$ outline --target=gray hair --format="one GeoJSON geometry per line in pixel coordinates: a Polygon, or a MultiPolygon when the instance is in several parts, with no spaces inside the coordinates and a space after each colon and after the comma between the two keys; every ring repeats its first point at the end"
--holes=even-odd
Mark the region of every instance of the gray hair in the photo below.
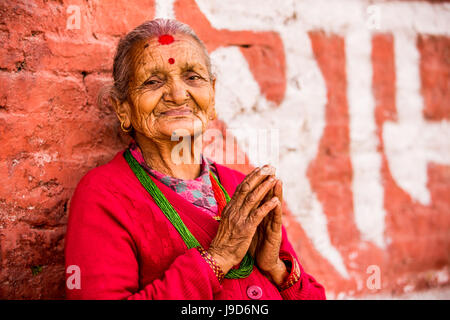
{"type": "Polygon", "coordinates": [[[212,80],[215,78],[211,70],[211,61],[207,50],[204,44],[189,26],[176,20],[170,19],[160,19],[160,18],[145,22],[138,26],[123,37],[118,44],[114,59],[113,68],[113,78],[114,82],[112,86],[104,89],[99,96],[99,103],[102,104],[104,96],[106,95],[120,102],[127,100],[130,80],[133,72],[132,63],[132,51],[135,45],[140,42],[148,39],[161,36],[167,34],[182,34],[192,37],[199,45],[203,50],[210,79],[212,80]]]}

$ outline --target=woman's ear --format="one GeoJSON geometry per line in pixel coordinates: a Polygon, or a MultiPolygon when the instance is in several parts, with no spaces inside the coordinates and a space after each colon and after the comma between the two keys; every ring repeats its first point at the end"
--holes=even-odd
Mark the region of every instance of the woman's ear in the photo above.
{"type": "Polygon", "coordinates": [[[131,119],[130,115],[131,113],[130,106],[128,102],[128,101],[121,102],[117,100],[118,99],[111,97],[111,102],[113,106],[117,116],[120,122],[122,127],[126,128],[131,127],[131,119]]]}

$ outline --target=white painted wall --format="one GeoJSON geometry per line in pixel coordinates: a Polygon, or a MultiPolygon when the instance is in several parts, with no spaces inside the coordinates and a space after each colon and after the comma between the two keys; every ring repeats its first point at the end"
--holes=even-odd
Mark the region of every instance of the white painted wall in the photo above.
{"type": "MultiPolygon", "coordinates": [[[[270,108],[270,103],[261,94],[260,90],[239,50],[235,48],[220,48],[211,55],[218,76],[216,103],[219,117],[232,129],[243,128],[271,128],[279,131],[280,145],[278,175],[283,181],[286,202],[316,248],[336,269],[344,277],[348,277],[349,273],[340,252],[331,243],[327,227],[328,221],[306,175],[307,166],[315,156],[325,123],[326,86],[314,57],[307,31],[320,29],[340,35],[345,38],[351,141],[351,157],[353,169],[353,196],[355,221],[362,238],[384,248],[389,240],[385,238],[385,213],[383,205],[383,188],[380,175],[381,155],[377,152],[378,140],[375,134],[374,99],[372,92],[371,35],[378,32],[394,33],[395,50],[398,121],[385,124],[383,137],[390,169],[397,184],[418,201],[425,204],[431,202],[427,184],[427,164],[431,161],[450,165],[450,125],[447,120],[433,124],[422,118],[423,100],[420,94],[419,59],[415,41],[417,33],[450,35],[450,4],[431,4],[424,2],[391,2],[362,0],[309,0],[301,1],[287,0],[279,1],[245,0],[197,0],[197,4],[215,28],[234,30],[277,31],[284,42],[287,64],[287,86],[285,99],[278,108],[270,108]]],[[[158,0],[157,5],[157,16],[173,17],[172,1],[158,0]]],[[[250,159],[256,164],[261,159],[250,159]]]]}

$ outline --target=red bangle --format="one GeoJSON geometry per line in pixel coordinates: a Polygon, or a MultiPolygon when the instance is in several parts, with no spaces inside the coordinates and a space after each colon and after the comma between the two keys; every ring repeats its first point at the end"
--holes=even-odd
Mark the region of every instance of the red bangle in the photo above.
{"type": "Polygon", "coordinates": [[[284,252],[280,252],[279,256],[280,258],[286,265],[289,275],[285,281],[279,286],[279,290],[282,291],[292,286],[300,279],[301,273],[299,265],[297,261],[291,254],[284,252]]]}
{"type": "Polygon", "coordinates": [[[200,253],[201,255],[206,261],[210,266],[214,272],[217,278],[220,283],[222,282],[225,276],[225,275],[221,268],[217,263],[215,259],[203,248],[201,247],[197,247],[197,249],[200,253]]]}

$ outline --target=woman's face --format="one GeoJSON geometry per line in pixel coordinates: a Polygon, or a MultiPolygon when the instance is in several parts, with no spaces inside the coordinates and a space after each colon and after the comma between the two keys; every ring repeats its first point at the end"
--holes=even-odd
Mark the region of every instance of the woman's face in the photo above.
{"type": "Polygon", "coordinates": [[[204,131],[210,118],[214,117],[215,81],[210,79],[205,57],[201,48],[194,39],[188,36],[177,34],[173,35],[166,35],[148,40],[136,46],[133,53],[133,76],[130,84],[129,101],[125,103],[126,115],[124,126],[132,125],[137,135],[153,139],[169,139],[174,131],[184,134],[180,129],[186,130],[191,136],[199,130],[204,131]]]}

